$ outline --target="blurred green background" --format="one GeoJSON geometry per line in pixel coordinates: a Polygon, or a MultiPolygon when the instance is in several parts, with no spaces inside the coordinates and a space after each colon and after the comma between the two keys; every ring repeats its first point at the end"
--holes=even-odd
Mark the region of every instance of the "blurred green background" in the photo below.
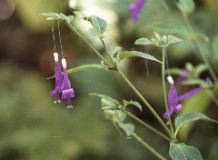
{"type": "MultiPolygon", "coordinates": [[[[99,71],[88,71],[71,75],[72,84],[76,92],[76,97],[73,101],[74,110],[68,111],[64,103],[55,105],[49,94],[54,84],[53,80],[46,80],[47,77],[53,74],[53,46],[51,36],[50,23],[38,13],[55,11],[70,14],[75,10],[69,7],[69,1],[54,0],[50,1],[40,0],[0,0],[0,7],[0,160],[101,160],[151,160],[155,159],[150,153],[135,142],[120,134],[110,122],[104,119],[98,99],[88,96],[91,91],[109,95],[118,99],[130,99],[139,100],[126,84],[116,74],[99,71]]],[[[83,11],[88,14],[93,14],[102,17],[109,23],[110,29],[107,35],[107,43],[120,45],[127,50],[139,50],[148,52],[155,56],[160,58],[160,51],[152,47],[134,47],[134,42],[137,38],[145,36],[151,37],[153,31],[166,34],[175,34],[183,39],[182,43],[170,48],[168,56],[170,67],[184,67],[186,62],[197,64],[203,63],[200,57],[192,45],[190,39],[193,33],[189,33],[173,0],[166,1],[172,10],[166,10],[161,0],[148,0],[141,13],[140,21],[135,23],[131,22],[127,6],[132,0],[77,0],[75,8],[83,11]]],[[[130,78],[161,115],[164,111],[160,77],[160,66],[153,62],[148,62],[138,59],[123,62],[122,66],[130,78]]],[[[196,10],[190,17],[194,30],[209,37],[209,43],[201,43],[209,60],[217,72],[218,62],[218,0],[196,0],[196,10]]],[[[180,136],[186,142],[199,148],[206,160],[218,160],[218,130],[216,125],[203,122],[199,122],[180,136]]],[[[64,51],[70,68],[83,64],[99,62],[89,48],[75,35],[65,25],[61,24],[61,29],[64,51]]],[[[218,108],[205,93],[202,92],[184,103],[184,112],[199,111],[206,113],[211,117],[217,119],[218,108]]],[[[163,154],[168,154],[168,144],[140,126],[137,126],[137,132],[155,148],[163,154]]],[[[133,110],[139,117],[161,130],[161,128],[146,109],[141,114],[138,110],[133,110]]],[[[86,26],[78,23],[78,27],[93,42],[100,51],[104,51],[96,38],[89,35],[86,26]]]]}

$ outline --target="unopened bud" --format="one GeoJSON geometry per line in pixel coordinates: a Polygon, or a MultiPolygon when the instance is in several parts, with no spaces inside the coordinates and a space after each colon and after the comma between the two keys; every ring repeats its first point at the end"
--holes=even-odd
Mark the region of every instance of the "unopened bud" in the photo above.
{"type": "Polygon", "coordinates": [[[53,54],[55,62],[58,62],[58,53],[56,52],[53,54]]]}
{"type": "Polygon", "coordinates": [[[65,70],[67,67],[66,59],[64,58],[62,58],[62,65],[65,70]]]}
{"type": "Polygon", "coordinates": [[[168,79],[169,84],[173,85],[174,84],[174,80],[173,80],[172,76],[167,76],[167,81],[168,79]]]}

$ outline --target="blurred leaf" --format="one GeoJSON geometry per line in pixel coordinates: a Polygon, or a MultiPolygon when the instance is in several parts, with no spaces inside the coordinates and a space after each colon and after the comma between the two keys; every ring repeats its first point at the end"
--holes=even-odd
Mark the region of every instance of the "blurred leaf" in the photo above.
{"type": "Polygon", "coordinates": [[[142,111],[142,107],[140,103],[139,102],[130,100],[131,101],[123,100],[123,106],[126,107],[129,105],[135,106],[137,108],[141,111],[142,111]]]}
{"type": "Polygon", "coordinates": [[[90,16],[86,18],[86,20],[90,21],[91,24],[94,30],[99,37],[102,37],[104,33],[105,33],[107,29],[107,25],[106,21],[99,17],[95,16],[90,16]]]}
{"type": "Polygon", "coordinates": [[[193,0],[179,0],[178,5],[178,6],[183,13],[185,14],[189,14],[193,12],[195,8],[195,4],[193,0]]]}
{"type": "Polygon", "coordinates": [[[182,40],[175,36],[171,35],[170,35],[168,36],[167,37],[167,43],[168,47],[169,45],[181,42],[182,40]]]}
{"type": "MultiPolygon", "coordinates": [[[[195,112],[199,112],[204,113],[208,106],[211,101],[211,99],[209,95],[208,95],[206,91],[202,91],[200,92],[184,102],[183,104],[183,108],[179,114],[179,116],[180,116],[195,112]]],[[[189,125],[184,127],[183,130],[180,131],[180,136],[184,139],[186,139],[188,136],[193,126],[193,124],[191,124],[189,125]]]]}
{"type": "Polygon", "coordinates": [[[154,43],[150,40],[151,39],[146,38],[140,38],[136,40],[135,43],[137,45],[150,45],[154,43]]]}
{"type": "Polygon", "coordinates": [[[170,156],[172,159],[173,160],[203,160],[202,156],[201,155],[201,154],[198,149],[192,146],[189,146],[183,143],[178,144],[172,143],[170,143],[170,148],[169,152],[170,156]]]}
{"type": "Polygon", "coordinates": [[[119,62],[124,59],[134,57],[145,58],[143,59],[155,61],[161,63],[161,62],[154,57],[148,54],[142,52],[136,51],[122,51],[124,52],[120,52],[118,55],[119,59],[118,63],[119,62]]]}
{"type": "Polygon", "coordinates": [[[122,130],[123,128],[123,130],[126,134],[127,136],[131,136],[134,132],[135,128],[133,124],[129,123],[123,124],[125,123],[118,123],[119,126],[122,130]]]}
{"type": "Polygon", "coordinates": [[[199,120],[202,120],[211,122],[218,123],[218,122],[208,117],[202,113],[189,113],[189,114],[177,117],[175,121],[176,130],[175,135],[176,136],[180,130],[182,126],[187,124],[188,123],[199,120]]]}

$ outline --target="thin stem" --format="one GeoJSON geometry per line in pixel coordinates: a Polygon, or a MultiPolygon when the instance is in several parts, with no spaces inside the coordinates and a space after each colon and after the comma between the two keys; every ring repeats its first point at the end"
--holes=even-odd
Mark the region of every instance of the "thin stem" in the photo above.
{"type": "Polygon", "coordinates": [[[124,109],[121,110],[124,112],[133,119],[142,125],[156,134],[160,136],[166,140],[170,142],[171,140],[171,139],[156,129],[154,128],[150,125],[140,119],[136,116],[130,112],[124,109]]]}
{"type": "Polygon", "coordinates": [[[167,100],[166,85],[165,71],[166,57],[167,51],[166,53],[166,48],[164,48],[166,47],[162,48],[162,84],[163,90],[165,109],[167,113],[170,127],[171,133],[171,135],[173,135],[174,129],[172,124],[172,120],[170,115],[169,112],[168,104],[167,100]]]}
{"type": "Polygon", "coordinates": [[[121,76],[132,89],[147,107],[158,121],[159,121],[162,126],[171,137],[171,133],[168,127],[167,126],[157,113],[153,108],[148,102],[142,95],[129,80],[122,71],[118,69],[118,72],[121,76]]]}
{"type": "MultiPolygon", "coordinates": [[[[214,71],[209,62],[207,58],[203,52],[200,45],[198,41],[192,40],[193,43],[195,47],[200,54],[202,58],[202,59],[207,66],[212,77],[215,82],[218,82],[218,80],[214,71]]],[[[186,25],[189,30],[189,31],[194,32],[189,20],[187,16],[188,15],[186,15],[182,13],[184,21],[186,25]]]]}
{"type": "Polygon", "coordinates": [[[147,149],[152,153],[158,158],[161,160],[168,160],[165,158],[152,147],[147,143],[139,136],[135,133],[133,133],[132,137],[147,149]]]}
{"type": "Polygon", "coordinates": [[[68,27],[80,37],[90,48],[94,51],[96,55],[106,63],[109,65],[110,65],[110,61],[109,63],[108,60],[98,52],[95,48],[96,47],[92,47],[94,46],[85,38],[84,37],[81,33],[77,31],[77,29],[70,24],[68,23],[66,23],[68,27]]]}
{"type": "Polygon", "coordinates": [[[100,36],[100,40],[103,46],[106,51],[106,52],[110,58],[111,63],[113,63],[113,60],[107,47],[103,38],[101,37],[100,36]]]}

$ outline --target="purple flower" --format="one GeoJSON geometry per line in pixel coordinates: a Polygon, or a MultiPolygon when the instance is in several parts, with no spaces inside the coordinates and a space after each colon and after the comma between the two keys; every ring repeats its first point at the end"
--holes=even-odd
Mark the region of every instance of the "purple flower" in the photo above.
{"type": "Polygon", "coordinates": [[[62,65],[64,70],[64,74],[62,83],[61,88],[61,95],[62,95],[61,99],[67,101],[67,106],[68,104],[67,108],[69,109],[73,108],[72,103],[71,105],[71,100],[74,96],[75,97],[74,91],[72,87],[71,88],[71,83],[68,76],[67,71],[67,67],[66,60],[64,57],[62,60],[62,65]]]}
{"type": "MultiPolygon", "coordinates": [[[[196,94],[203,89],[200,87],[195,88],[179,96],[176,89],[176,86],[174,83],[174,82],[171,76],[168,76],[167,79],[170,85],[170,89],[168,95],[168,105],[169,113],[165,112],[163,115],[164,120],[165,119],[168,119],[168,117],[177,112],[181,110],[182,109],[182,105],[179,103],[183,100],[185,100],[196,94]]],[[[181,77],[177,80],[181,83],[177,83],[176,82],[177,86],[180,85],[181,85],[182,81],[181,82],[181,77]]],[[[185,78],[184,76],[183,78],[185,78]]]]}
{"type": "MultiPolygon", "coordinates": [[[[63,79],[61,73],[61,68],[58,61],[58,53],[55,52],[53,55],[54,55],[55,65],[55,70],[54,68],[55,72],[55,88],[51,91],[50,95],[55,97],[57,98],[57,102],[60,102],[61,91],[61,87],[63,79]]],[[[55,102],[56,104],[56,101],[55,102]]]]}
{"type": "Polygon", "coordinates": [[[132,14],[132,20],[135,21],[139,20],[139,16],[140,18],[139,14],[145,3],[145,0],[138,0],[138,1],[134,3],[130,3],[129,6],[129,10],[132,14]]]}

